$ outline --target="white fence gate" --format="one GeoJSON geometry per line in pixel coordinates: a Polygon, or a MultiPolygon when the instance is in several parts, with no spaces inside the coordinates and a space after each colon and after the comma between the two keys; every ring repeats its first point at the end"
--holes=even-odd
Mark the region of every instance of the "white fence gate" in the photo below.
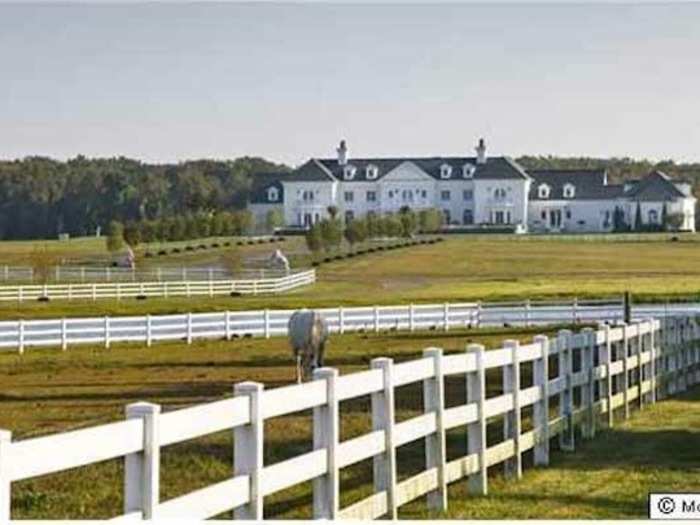
{"type": "Polygon", "coordinates": [[[384,516],[395,518],[399,507],[427,493],[429,507],[438,511],[447,509],[447,485],[465,478],[472,493],[486,495],[488,486],[487,467],[502,463],[507,475],[517,480],[522,474],[522,454],[533,448],[535,465],[548,465],[551,439],[557,436],[562,450],[575,450],[577,428],[584,439],[593,438],[602,415],[612,427],[616,408],[627,418],[632,409],[684,390],[700,380],[699,326],[694,317],[653,320],[574,333],[562,330],[554,339],[539,335],[532,344],[521,345],[515,340],[505,341],[502,348],[486,351],[480,345],[470,345],[466,352],[447,355],[435,348],[425,350],[423,358],[398,364],[387,358],[373,359],[370,370],[342,376],[333,368],[317,369],[314,381],[265,391],[260,383],[236,384],[233,398],[161,414],[160,406],[143,402],[127,406],[127,420],[71,432],[12,442],[10,431],[0,431],[0,523],[10,519],[11,483],[119,457],[125,457],[125,498],[123,520],[182,518],[205,519],[233,509],[236,518],[263,519],[263,497],[313,479],[313,517],[320,518],[369,519],[384,516]],[[161,447],[229,429],[233,432],[234,460],[229,479],[166,501],[159,501],[161,447]],[[280,462],[264,465],[265,420],[309,409],[313,409],[313,451],[280,462]],[[339,482],[341,469],[372,457],[374,493],[359,502],[341,508],[339,482]],[[341,401],[363,396],[371,396],[372,432],[340,442],[341,401]],[[398,423],[395,418],[397,387],[422,382],[424,395],[424,414],[398,423]],[[397,449],[419,439],[425,442],[425,470],[407,479],[397,481],[397,449]],[[467,384],[466,398],[461,406],[445,407],[444,378],[461,377],[467,384]],[[467,454],[451,461],[446,460],[446,431],[461,427],[467,444],[467,454]],[[501,369],[504,394],[487,398],[486,370],[501,369]],[[502,440],[489,446],[486,440],[486,425],[495,418],[504,419],[502,440]],[[534,386],[521,388],[521,365],[528,363],[533,367],[534,386]],[[522,430],[522,409],[533,407],[533,430],[522,430]],[[551,398],[558,398],[558,416],[550,417],[551,398]],[[550,360],[556,360],[556,376],[549,371],[550,360]]]}
{"type": "Polygon", "coordinates": [[[121,282],[30,285],[8,286],[0,286],[0,301],[16,301],[65,299],[69,300],[86,299],[90,300],[107,299],[116,299],[182,296],[210,296],[237,294],[256,294],[278,293],[314,283],[316,279],[316,271],[312,269],[276,277],[228,280],[187,281],[121,282]]]}

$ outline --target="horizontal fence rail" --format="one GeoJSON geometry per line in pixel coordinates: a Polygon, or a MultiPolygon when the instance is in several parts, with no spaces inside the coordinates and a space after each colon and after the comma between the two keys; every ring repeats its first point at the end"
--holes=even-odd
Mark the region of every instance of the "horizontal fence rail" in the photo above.
{"type": "Polygon", "coordinates": [[[139,282],[117,282],[111,283],[25,285],[15,286],[0,286],[0,301],[15,301],[20,302],[34,300],[87,300],[116,299],[183,296],[187,297],[198,296],[210,296],[236,294],[258,294],[277,293],[314,283],[316,279],[315,269],[264,278],[237,279],[231,280],[139,282]]]}
{"type": "MultiPolygon", "coordinates": [[[[20,266],[0,265],[0,281],[34,283],[40,279],[50,283],[69,282],[80,283],[126,281],[155,281],[159,282],[166,281],[231,280],[234,276],[234,272],[222,267],[212,266],[161,266],[141,268],[133,268],[109,266],[52,266],[41,278],[33,267],[27,266],[20,266]]],[[[254,267],[235,271],[235,278],[261,278],[278,277],[283,274],[278,270],[261,267],[254,267]]],[[[257,257],[247,258],[245,262],[253,262],[264,266],[270,257],[257,257]]]]}
{"type": "MultiPolygon", "coordinates": [[[[294,310],[271,310],[265,310],[114,317],[101,317],[0,321],[0,350],[16,350],[22,353],[26,348],[59,346],[64,350],[73,345],[84,344],[97,344],[109,348],[113,343],[138,342],[148,345],[159,342],[174,341],[192,342],[205,339],[232,339],[242,337],[261,337],[286,336],[289,318],[294,310]]],[[[501,326],[529,326],[553,324],[572,324],[622,320],[623,316],[622,302],[614,299],[589,301],[533,301],[502,303],[450,303],[438,304],[328,308],[319,310],[328,322],[331,333],[437,330],[501,326]]],[[[651,305],[635,307],[632,311],[636,318],[662,317],[700,312],[700,305],[651,305]]]]}
{"type": "Polygon", "coordinates": [[[556,437],[560,450],[574,451],[578,439],[591,439],[601,424],[612,426],[618,417],[628,417],[631,410],[683,391],[700,381],[700,326],[695,317],[671,317],[663,319],[587,328],[578,333],[563,329],[555,337],[537,336],[530,345],[506,340],[502,348],[486,351],[482,345],[469,345],[465,352],[445,355],[440,348],[425,349],[423,358],[397,364],[385,357],[372,360],[370,370],[344,375],[331,368],[317,369],[310,383],[265,390],[260,383],[245,382],[235,385],[233,398],[163,413],[158,404],[136,403],[127,406],[127,420],[79,430],[12,442],[10,431],[0,431],[0,523],[10,519],[11,483],[115,458],[124,458],[124,520],[181,518],[206,519],[233,509],[235,518],[262,519],[264,496],[313,480],[313,518],[370,519],[386,516],[396,518],[399,507],[426,494],[429,509],[447,510],[447,485],[464,479],[471,493],[485,495],[488,491],[488,468],[501,463],[507,476],[515,480],[522,476],[524,454],[532,449],[535,465],[548,465],[551,441],[556,437]],[[162,447],[224,430],[232,431],[235,456],[230,478],[166,501],[159,501],[160,453],[162,447]],[[313,450],[274,464],[264,464],[265,420],[312,409],[313,450]],[[373,493],[364,499],[342,506],[339,485],[341,469],[370,458],[373,463],[373,493]],[[372,431],[351,439],[340,441],[341,402],[370,395],[372,431]],[[398,482],[396,450],[417,441],[425,442],[424,471],[398,482]],[[397,423],[395,412],[400,387],[410,384],[423,384],[423,414],[397,423]],[[467,387],[463,405],[445,407],[445,381],[447,377],[463,378],[467,387]],[[465,456],[446,460],[446,431],[460,428],[468,445],[465,456]],[[504,385],[500,395],[487,397],[486,370],[501,370],[504,385]],[[486,444],[486,426],[495,420],[502,421],[503,435],[495,444],[486,444]],[[532,368],[532,386],[522,387],[521,370],[524,364],[532,368]],[[523,410],[532,411],[532,429],[523,431],[523,410]]]}
{"type": "MultiPolygon", "coordinates": [[[[16,349],[21,352],[29,346],[60,346],[64,349],[77,344],[99,344],[107,347],[118,342],[141,342],[150,346],[153,342],[182,340],[188,343],[201,339],[286,336],[289,319],[294,310],[270,310],[265,310],[116,317],[71,318],[61,319],[0,321],[0,348],[16,349]]],[[[598,320],[618,320],[622,318],[622,304],[617,300],[575,301],[529,301],[517,303],[451,303],[420,305],[327,308],[319,310],[327,322],[332,333],[433,330],[449,331],[456,328],[511,325],[527,326],[566,323],[594,322],[598,320]]]]}

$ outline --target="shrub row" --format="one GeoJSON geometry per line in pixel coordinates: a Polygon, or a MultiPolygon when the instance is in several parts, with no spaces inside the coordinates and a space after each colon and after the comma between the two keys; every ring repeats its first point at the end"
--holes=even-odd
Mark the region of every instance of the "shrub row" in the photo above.
{"type": "Polygon", "coordinates": [[[250,240],[214,242],[208,245],[203,243],[196,245],[187,245],[183,247],[164,248],[157,251],[147,251],[144,253],[144,257],[149,258],[161,256],[165,256],[171,254],[178,254],[184,252],[191,252],[199,250],[217,249],[223,247],[239,246],[274,243],[287,241],[285,237],[272,237],[274,238],[262,239],[250,239],[250,240]]]}
{"type": "Polygon", "coordinates": [[[378,252],[389,251],[420,245],[435,244],[444,240],[441,236],[436,238],[415,240],[388,245],[379,246],[361,249],[343,254],[329,255],[321,259],[312,262],[312,267],[318,267],[324,264],[339,260],[348,259],[378,252]]]}

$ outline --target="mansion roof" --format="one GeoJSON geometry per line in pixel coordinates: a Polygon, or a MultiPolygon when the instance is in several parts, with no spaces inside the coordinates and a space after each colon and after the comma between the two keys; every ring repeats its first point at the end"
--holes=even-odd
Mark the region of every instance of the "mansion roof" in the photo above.
{"type": "Polygon", "coordinates": [[[396,157],[394,158],[354,158],[348,161],[347,166],[355,167],[355,175],[351,178],[345,178],[344,173],[346,165],[341,165],[337,159],[311,159],[293,172],[292,176],[285,179],[291,181],[314,181],[373,182],[379,180],[400,165],[407,162],[412,163],[428,175],[437,180],[465,180],[463,173],[463,168],[468,165],[474,170],[469,179],[529,179],[528,175],[524,168],[515,161],[507,157],[492,157],[487,159],[485,163],[477,163],[476,157],[396,157]],[[377,169],[376,176],[368,178],[368,169],[371,165],[377,169]],[[449,167],[449,175],[445,176],[442,170],[444,165],[449,167]]]}

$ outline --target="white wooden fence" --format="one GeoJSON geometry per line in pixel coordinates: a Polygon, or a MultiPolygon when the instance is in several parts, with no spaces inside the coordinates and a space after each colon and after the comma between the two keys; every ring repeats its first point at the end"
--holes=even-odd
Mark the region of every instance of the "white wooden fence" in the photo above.
{"type": "Polygon", "coordinates": [[[567,330],[552,339],[538,335],[530,345],[507,340],[500,349],[485,351],[481,345],[468,345],[466,352],[444,355],[440,348],[426,349],[421,359],[395,364],[388,358],[373,359],[370,370],[342,376],[333,368],[316,369],[314,382],[264,391],[262,384],[248,382],[235,385],[233,398],[161,414],[160,405],[137,403],[127,406],[127,420],[65,433],[12,442],[10,431],[0,431],[0,523],[10,519],[11,483],[119,457],[125,457],[125,498],[123,520],[182,518],[205,519],[233,509],[235,518],[263,519],[263,497],[313,479],[313,516],[317,518],[369,519],[384,516],[396,518],[398,507],[426,494],[430,509],[447,509],[447,485],[464,479],[472,494],[488,493],[487,468],[502,463],[506,474],[516,480],[522,475],[524,453],[533,449],[535,465],[548,465],[551,438],[557,437],[561,449],[574,452],[577,438],[592,439],[602,419],[611,427],[618,416],[628,417],[632,409],[686,389],[700,380],[699,326],[694,317],[644,321],[622,326],[604,326],[575,334],[567,330]],[[223,430],[232,430],[234,458],[229,479],[166,501],[159,501],[160,448],[223,430]],[[277,463],[263,464],[266,420],[313,408],[313,451],[277,463]],[[342,507],[339,488],[340,470],[372,457],[374,493],[362,500],[342,507]],[[370,395],[372,432],[340,442],[341,401],[370,395]],[[395,422],[396,388],[413,383],[423,383],[423,413],[406,421],[395,422]],[[425,444],[425,470],[398,482],[396,454],[398,448],[421,439],[425,444]],[[462,405],[445,407],[445,377],[462,377],[468,388],[462,405]],[[461,428],[468,448],[465,456],[446,461],[446,431],[461,428]],[[486,370],[501,369],[504,394],[487,398],[486,370]],[[486,426],[496,418],[503,418],[503,436],[496,444],[486,443],[486,426]],[[533,385],[525,388],[521,386],[521,366],[527,364],[533,367],[533,385]],[[532,406],[532,430],[523,431],[522,410],[532,406]],[[550,406],[553,397],[558,408],[553,416],[550,406]]]}
{"type": "MultiPolygon", "coordinates": [[[[64,350],[75,344],[98,344],[106,347],[119,342],[141,342],[149,346],[154,342],[179,340],[191,343],[195,340],[218,338],[229,340],[238,337],[269,337],[286,335],[288,322],[293,310],[267,310],[159,315],[0,321],[0,349],[16,349],[21,353],[29,346],[59,346],[64,350]]],[[[512,325],[527,326],[557,323],[578,323],[622,319],[622,304],[618,299],[587,301],[531,301],[504,303],[447,303],[439,304],[327,308],[319,310],[328,322],[332,333],[344,333],[361,331],[432,330],[448,331],[457,328],[512,325]]]]}
{"type": "Polygon", "coordinates": [[[316,271],[312,269],[276,277],[229,280],[188,281],[140,282],[78,283],[10,286],[0,286],[0,301],[16,301],[65,299],[70,300],[83,300],[116,299],[183,296],[210,296],[236,294],[254,294],[277,293],[314,283],[316,279],[316,271]]]}

